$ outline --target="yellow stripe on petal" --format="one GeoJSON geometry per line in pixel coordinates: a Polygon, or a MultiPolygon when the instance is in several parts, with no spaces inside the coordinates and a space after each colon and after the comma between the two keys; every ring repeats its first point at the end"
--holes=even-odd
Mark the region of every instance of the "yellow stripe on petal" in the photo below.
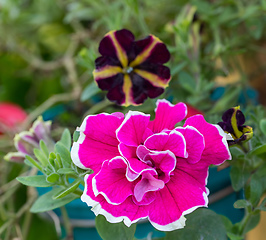
{"type": "Polygon", "coordinates": [[[138,66],[139,65],[145,61],[150,55],[152,51],[156,45],[157,43],[161,43],[161,40],[158,38],[152,35],[151,34],[152,40],[152,41],[148,47],[146,48],[138,55],[136,57],[130,64],[129,66],[132,67],[138,66]]]}
{"type": "Polygon", "coordinates": [[[122,66],[124,67],[128,66],[128,60],[126,52],[121,46],[117,40],[115,36],[115,31],[113,31],[109,32],[106,36],[109,36],[111,39],[113,43],[116,50],[116,53],[119,60],[122,66]]]}
{"type": "Polygon", "coordinates": [[[143,78],[149,81],[152,85],[157,87],[166,88],[168,85],[169,80],[170,82],[170,78],[168,79],[163,79],[161,78],[157,75],[144,70],[136,69],[135,68],[134,72],[143,78]]]}
{"type": "Polygon", "coordinates": [[[234,134],[236,138],[239,138],[244,134],[240,131],[239,131],[237,123],[237,119],[236,116],[237,110],[240,110],[240,106],[236,106],[238,107],[234,107],[234,111],[231,118],[231,123],[234,133],[234,134]]]}
{"type": "Polygon", "coordinates": [[[131,92],[132,87],[132,83],[129,75],[127,74],[125,74],[124,77],[123,91],[125,95],[125,103],[122,105],[127,106],[128,106],[132,104],[133,104],[131,92]]]}
{"type": "Polygon", "coordinates": [[[93,71],[93,75],[95,80],[100,79],[102,79],[114,76],[118,74],[118,73],[122,73],[122,68],[118,66],[110,66],[108,65],[100,69],[96,69],[93,71]]]}

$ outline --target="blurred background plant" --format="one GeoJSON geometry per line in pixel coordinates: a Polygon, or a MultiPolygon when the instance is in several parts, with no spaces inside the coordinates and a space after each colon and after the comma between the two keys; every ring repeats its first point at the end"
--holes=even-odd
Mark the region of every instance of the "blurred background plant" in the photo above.
{"type": "MultiPolygon", "coordinates": [[[[171,69],[172,79],[169,86],[160,98],[166,98],[174,102],[183,101],[202,112],[208,121],[214,123],[219,122],[222,114],[226,109],[240,104],[243,111],[248,118],[246,123],[254,128],[254,137],[249,146],[252,152],[246,153],[235,148],[232,154],[237,161],[231,161],[232,168],[231,173],[233,189],[237,191],[245,187],[247,192],[245,201],[235,207],[245,207],[248,212],[240,228],[227,222],[227,229],[232,239],[237,239],[255,226],[259,218],[258,208],[265,210],[265,205],[257,205],[266,188],[265,179],[266,130],[265,122],[266,114],[265,109],[266,95],[266,33],[265,29],[266,15],[266,0],[238,0],[234,1],[226,0],[168,0],[164,1],[154,0],[141,1],[137,0],[116,1],[106,0],[65,0],[37,0],[0,0],[0,102],[11,102],[20,106],[28,113],[26,120],[16,128],[8,125],[0,136],[0,159],[9,152],[14,151],[13,138],[19,131],[28,129],[33,121],[41,114],[44,120],[53,120],[52,136],[57,142],[66,126],[72,134],[76,126],[79,126],[85,114],[119,111],[126,112],[130,109],[138,110],[153,114],[155,99],[150,99],[140,106],[127,108],[114,105],[105,98],[105,94],[99,90],[93,80],[94,59],[99,56],[97,47],[103,36],[110,30],[126,28],[132,31],[137,39],[152,34],[160,38],[167,46],[171,53],[171,59],[168,65],[171,69]],[[251,217],[256,218],[252,225],[248,225],[251,217]]],[[[57,239],[56,229],[53,224],[28,211],[36,196],[35,191],[20,184],[15,178],[21,175],[33,175],[37,173],[26,165],[0,160],[0,236],[6,239],[18,237],[22,239],[47,239],[50,233],[49,239],[57,239]]]]}

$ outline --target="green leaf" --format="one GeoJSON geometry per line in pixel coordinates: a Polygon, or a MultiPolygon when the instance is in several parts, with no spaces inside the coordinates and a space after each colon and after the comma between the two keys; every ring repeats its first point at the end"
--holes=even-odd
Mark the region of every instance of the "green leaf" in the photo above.
{"type": "Polygon", "coordinates": [[[253,175],[249,184],[246,188],[245,191],[245,195],[246,197],[254,207],[256,207],[260,200],[263,193],[263,188],[261,183],[259,179],[257,179],[256,175],[253,175]]]}
{"type": "Polygon", "coordinates": [[[264,145],[261,145],[251,150],[248,154],[248,156],[256,155],[260,155],[261,154],[266,153],[266,144],[262,144],[264,145]]]}
{"type": "Polygon", "coordinates": [[[266,199],[265,197],[259,206],[258,209],[262,211],[266,211],[266,199]]]}
{"type": "Polygon", "coordinates": [[[49,151],[46,145],[43,140],[42,141],[41,139],[39,144],[41,149],[46,157],[47,159],[49,156],[49,151]]]}
{"type": "Polygon", "coordinates": [[[80,135],[80,132],[79,131],[75,131],[73,135],[73,141],[76,142],[77,142],[78,139],[80,135]]]}
{"type": "Polygon", "coordinates": [[[187,219],[185,228],[166,233],[165,240],[179,240],[190,239],[197,240],[201,239],[208,240],[215,240],[213,239],[225,240],[227,239],[225,227],[222,220],[219,215],[209,209],[201,208],[195,211],[187,216],[187,219]]]}
{"type": "Polygon", "coordinates": [[[72,162],[69,150],[60,142],[57,142],[55,145],[55,151],[60,155],[62,163],[64,168],[69,168],[72,162]]]}
{"type": "Polygon", "coordinates": [[[182,71],[183,72],[180,72],[178,76],[178,80],[181,86],[189,92],[192,93],[194,93],[196,88],[196,84],[194,79],[186,72],[182,71]]]}
{"type": "Polygon", "coordinates": [[[236,166],[232,166],[231,171],[230,169],[230,174],[232,186],[235,191],[239,191],[242,187],[243,188],[246,182],[249,177],[249,173],[244,169],[240,169],[240,168],[236,166]]]}
{"type": "Polygon", "coordinates": [[[38,176],[33,176],[17,177],[16,179],[23,184],[27,186],[40,187],[49,187],[53,185],[53,184],[46,181],[46,176],[42,175],[36,175],[38,176]]]}
{"type": "Polygon", "coordinates": [[[94,81],[90,83],[84,90],[81,95],[81,101],[83,102],[88,100],[93,96],[97,94],[97,93],[101,91],[100,90],[99,88],[94,81]]]}
{"type": "Polygon", "coordinates": [[[66,128],[63,132],[61,138],[59,142],[60,142],[65,146],[67,150],[70,150],[71,146],[71,134],[69,130],[69,129],[66,128]]]}
{"type": "Polygon", "coordinates": [[[52,173],[46,177],[46,181],[50,182],[51,183],[56,183],[59,179],[60,175],[59,177],[59,174],[56,173],[52,173]]]}
{"type": "Polygon", "coordinates": [[[49,163],[47,157],[45,155],[40,149],[34,148],[34,154],[36,157],[45,168],[49,163]]]}
{"type": "Polygon", "coordinates": [[[60,174],[66,175],[69,174],[75,174],[76,176],[76,172],[71,168],[62,168],[58,170],[57,173],[60,174]]]}
{"type": "Polygon", "coordinates": [[[36,167],[37,168],[41,171],[42,171],[42,168],[40,164],[31,157],[28,155],[25,156],[26,159],[24,161],[26,164],[32,167],[36,167]]]}
{"type": "Polygon", "coordinates": [[[43,195],[38,198],[31,208],[30,211],[34,213],[41,212],[49,211],[63,206],[77,198],[78,198],[78,196],[72,193],[63,198],[57,199],[55,199],[52,197],[62,191],[62,188],[55,188],[43,195]]]}
{"type": "Polygon", "coordinates": [[[63,198],[64,197],[73,192],[77,189],[81,182],[81,180],[79,179],[77,179],[65,189],[61,191],[52,197],[55,199],[63,198]]]}
{"type": "Polygon", "coordinates": [[[237,200],[234,204],[234,208],[238,208],[238,209],[242,208],[246,208],[246,207],[251,205],[250,202],[244,199],[239,199],[241,200],[237,200]]]}
{"type": "Polygon", "coordinates": [[[251,215],[248,220],[243,231],[243,235],[244,234],[251,230],[257,226],[260,220],[260,212],[261,211],[257,210],[252,213],[251,214],[251,215]]]}
{"type": "Polygon", "coordinates": [[[99,214],[96,218],[96,228],[99,234],[103,240],[132,240],[134,236],[136,229],[136,224],[134,224],[129,227],[125,226],[123,222],[117,223],[110,223],[106,220],[104,216],[100,215],[99,214]]]}
{"type": "Polygon", "coordinates": [[[230,240],[243,240],[243,236],[240,236],[230,232],[228,232],[227,235],[228,236],[230,240]]]}
{"type": "Polygon", "coordinates": [[[264,135],[266,136],[266,119],[262,119],[259,124],[260,126],[260,128],[264,135]]]}

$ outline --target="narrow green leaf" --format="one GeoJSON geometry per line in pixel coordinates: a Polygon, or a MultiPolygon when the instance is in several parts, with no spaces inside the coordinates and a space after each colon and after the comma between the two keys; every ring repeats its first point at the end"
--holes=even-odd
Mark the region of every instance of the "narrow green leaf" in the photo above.
{"type": "Polygon", "coordinates": [[[70,150],[71,146],[71,135],[69,129],[66,128],[63,132],[61,138],[59,142],[60,142],[65,146],[67,150],[70,150]]]}
{"type": "Polygon", "coordinates": [[[261,154],[266,153],[266,144],[262,144],[264,145],[261,145],[251,150],[248,154],[248,156],[256,155],[260,155],[261,154]]]}
{"type": "Polygon", "coordinates": [[[72,161],[71,158],[69,150],[67,150],[67,149],[61,142],[57,142],[55,145],[55,149],[58,154],[60,155],[62,163],[64,168],[69,168],[71,164],[72,161]]]}
{"type": "Polygon", "coordinates": [[[49,156],[49,151],[46,145],[43,140],[40,140],[40,144],[39,142],[40,148],[44,154],[47,159],[49,156]]]}
{"type": "Polygon", "coordinates": [[[38,176],[33,176],[17,177],[16,179],[23,184],[27,186],[40,187],[49,187],[53,185],[53,184],[46,181],[46,176],[42,175],[36,175],[38,176]]]}
{"type": "Polygon", "coordinates": [[[77,142],[78,139],[80,135],[80,132],[79,131],[75,131],[73,135],[73,141],[76,142],[77,142]]]}
{"type": "Polygon", "coordinates": [[[63,198],[58,199],[54,199],[53,196],[57,194],[61,191],[62,191],[62,188],[54,188],[54,189],[43,195],[38,198],[31,208],[30,211],[34,213],[41,212],[49,211],[63,206],[77,198],[78,198],[78,196],[72,193],[63,198]]]}
{"type": "Polygon", "coordinates": [[[58,169],[57,173],[60,174],[66,175],[69,174],[75,174],[76,176],[76,172],[71,168],[62,168],[58,169]]]}
{"type": "Polygon", "coordinates": [[[260,122],[260,128],[264,135],[266,136],[266,119],[262,119],[260,122]]]}
{"type": "Polygon", "coordinates": [[[211,209],[200,208],[195,211],[187,216],[186,226],[185,228],[169,232],[166,233],[165,240],[173,240],[196,239],[212,240],[216,239],[223,240],[227,240],[226,231],[225,227],[222,220],[219,215],[212,211],[211,209]]]}
{"type": "Polygon", "coordinates": [[[259,206],[258,209],[262,211],[266,211],[266,199],[265,197],[259,206]]]}
{"type": "Polygon", "coordinates": [[[94,81],[92,82],[86,87],[82,93],[81,97],[81,101],[83,102],[88,100],[93,96],[99,92],[100,92],[100,89],[99,88],[94,81]]]}
{"type": "Polygon", "coordinates": [[[34,148],[34,154],[36,157],[45,168],[49,163],[48,160],[44,154],[40,149],[34,148]]]}
{"type": "Polygon", "coordinates": [[[63,198],[64,197],[73,192],[77,189],[81,182],[81,180],[79,179],[77,179],[72,183],[65,189],[64,189],[52,197],[55,199],[63,198]]]}
{"type": "Polygon", "coordinates": [[[56,173],[52,173],[46,177],[46,181],[51,182],[49,183],[54,183],[58,181],[60,176],[58,176],[60,175],[56,173]]]}
{"type": "Polygon", "coordinates": [[[238,209],[242,208],[246,208],[246,207],[251,205],[249,201],[248,203],[248,201],[244,199],[239,199],[241,200],[237,200],[234,204],[234,208],[240,208],[238,209]]]}
{"type": "Polygon", "coordinates": [[[40,164],[31,157],[28,155],[25,156],[26,160],[24,161],[28,166],[29,164],[28,163],[32,164],[29,166],[34,166],[40,170],[41,172],[42,170],[42,168],[40,164]]]}
{"type": "Polygon", "coordinates": [[[96,226],[97,231],[103,240],[132,240],[134,236],[136,229],[136,224],[134,224],[129,227],[125,226],[123,222],[117,223],[110,223],[106,220],[104,216],[100,215],[98,215],[95,220],[96,226]]]}

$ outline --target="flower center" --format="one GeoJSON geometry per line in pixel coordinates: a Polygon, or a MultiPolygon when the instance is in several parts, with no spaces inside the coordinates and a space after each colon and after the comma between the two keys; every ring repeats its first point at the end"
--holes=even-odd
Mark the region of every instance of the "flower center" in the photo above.
{"type": "Polygon", "coordinates": [[[128,66],[124,68],[123,69],[123,73],[126,74],[130,74],[133,70],[133,68],[129,66],[128,66]]]}

